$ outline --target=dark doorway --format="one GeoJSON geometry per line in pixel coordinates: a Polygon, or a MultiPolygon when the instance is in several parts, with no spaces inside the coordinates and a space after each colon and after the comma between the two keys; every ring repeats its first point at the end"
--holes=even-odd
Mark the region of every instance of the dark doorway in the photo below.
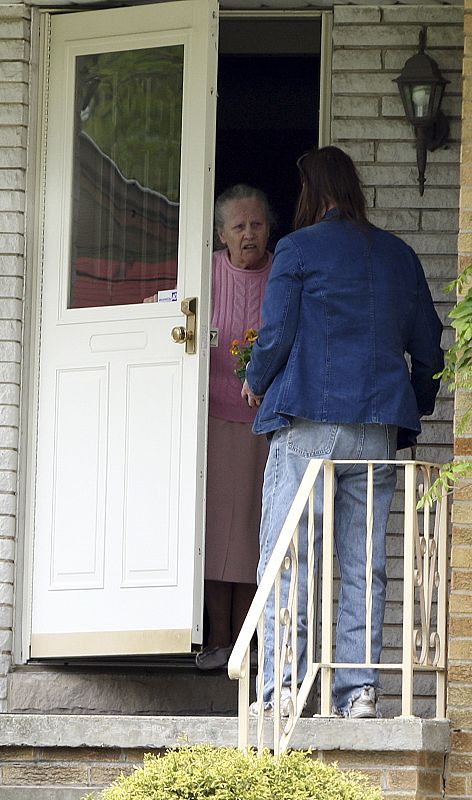
{"type": "Polygon", "coordinates": [[[221,19],[219,67],[215,195],[232,184],[242,182],[257,186],[266,192],[276,213],[278,223],[273,242],[290,231],[299,187],[299,178],[296,163],[299,156],[318,142],[320,63],[320,20],[316,18],[288,19],[221,19]]]}

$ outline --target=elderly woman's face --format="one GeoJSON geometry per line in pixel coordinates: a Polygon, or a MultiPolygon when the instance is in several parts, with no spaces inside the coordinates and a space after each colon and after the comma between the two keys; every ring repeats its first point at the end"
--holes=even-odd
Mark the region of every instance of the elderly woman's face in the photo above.
{"type": "Polygon", "coordinates": [[[218,232],[221,242],[228,248],[230,260],[233,265],[242,269],[257,269],[263,267],[266,262],[266,249],[269,233],[269,227],[268,222],[263,204],[256,197],[229,201],[223,206],[224,226],[218,232]]]}

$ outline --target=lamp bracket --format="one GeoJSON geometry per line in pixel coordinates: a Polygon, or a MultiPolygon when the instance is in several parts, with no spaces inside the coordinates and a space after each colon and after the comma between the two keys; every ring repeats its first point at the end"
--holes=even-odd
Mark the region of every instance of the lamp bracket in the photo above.
{"type": "Polygon", "coordinates": [[[445,115],[440,111],[438,111],[437,116],[433,124],[425,129],[425,143],[428,151],[432,152],[444,144],[449,134],[449,122],[445,115]]]}

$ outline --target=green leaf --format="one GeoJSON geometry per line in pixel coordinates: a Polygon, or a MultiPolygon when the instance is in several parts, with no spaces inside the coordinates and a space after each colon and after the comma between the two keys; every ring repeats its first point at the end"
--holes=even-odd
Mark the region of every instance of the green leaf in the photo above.
{"type": "MultiPolygon", "coordinates": [[[[456,462],[451,462],[443,466],[440,471],[438,477],[417,504],[417,509],[421,509],[425,506],[431,506],[438,501],[444,496],[450,493],[457,481],[469,475],[472,475],[472,461],[458,461],[456,462]]],[[[468,413],[472,413],[471,409],[468,413]]]]}

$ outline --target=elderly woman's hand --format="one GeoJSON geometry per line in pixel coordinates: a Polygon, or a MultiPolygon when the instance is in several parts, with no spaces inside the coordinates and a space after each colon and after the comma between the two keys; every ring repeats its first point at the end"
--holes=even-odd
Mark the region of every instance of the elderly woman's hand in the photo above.
{"type": "Polygon", "coordinates": [[[249,406],[252,407],[259,407],[262,401],[262,396],[257,396],[253,394],[246,380],[245,381],[241,390],[241,396],[243,399],[246,398],[249,406]]]}

